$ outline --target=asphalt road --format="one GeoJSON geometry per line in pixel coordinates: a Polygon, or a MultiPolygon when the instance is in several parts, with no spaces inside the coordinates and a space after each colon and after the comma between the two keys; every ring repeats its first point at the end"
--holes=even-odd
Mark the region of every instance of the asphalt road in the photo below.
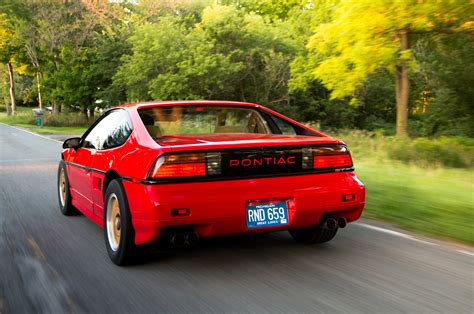
{"type": "Polygon", "coordinates": [[[117,267],[110,262],[106,252],[102,231],[84,216],[64,217],[59,213],[56,190],[56,171],[62,144],[0,124],[0,313],[43,312],[47,313],[78,312],[339,312],[363,313],[420,312],[471,313],[474,309],[474,256],[471,249],[466,252],[459,251],[459,247],[432,240],[421,240],[401,234],[367,226],[367,222],[350,225],[339,233],[333,241],[323,245],[307,247],[295,244],[286,233],[275,233],[264,236],[205,240],[196,250],[186,251],[158,247],[144,258],[142,263],[126,268],[117,267]]]}

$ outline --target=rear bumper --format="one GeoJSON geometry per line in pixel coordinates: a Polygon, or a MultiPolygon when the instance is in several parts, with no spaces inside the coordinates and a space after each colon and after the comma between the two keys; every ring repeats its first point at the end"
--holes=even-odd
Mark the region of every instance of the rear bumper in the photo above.
{"type": "Polygon", "coordinates": [[[135,243],[140,244],[157,241],[165,228],[176,226],[190,226],[202,237],[293,229],[313,226],[319,224],[324,216],[344,216],[349,223],[359,218],[365,205],[365,187],[353,172],[337,172],[333,173],[224,181],[149,185],[127,181],[123,181],[127,195],[135,233],[135,243]],[[265,200],[267,199],[286,199],[288,208],[289,224],[281,227],[271,227],[259,229],[248,229],[246,225],[246,202],[250,200],[265,200]],[[172,208],[189,208],[189,216],[171,216],[172,208]],[[341,197],[346,194],[355,194],[354,200],[344,202],[341,197]]]}

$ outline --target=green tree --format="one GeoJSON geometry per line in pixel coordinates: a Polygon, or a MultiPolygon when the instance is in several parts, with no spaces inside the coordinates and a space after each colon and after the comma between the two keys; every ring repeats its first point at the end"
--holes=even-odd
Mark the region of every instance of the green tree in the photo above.
{"type": "Polygon", "coordinates": [[[353,95],[357,88],[362,86],[369,74],[373,73],[380,68],[385,68],[394,73],[397,114],[397,136],[406,136],[408,127],[408,105],[410,86],[408,71],[416,66],[412,54],[411,45],[424,35],[436,33],[450,33],[464,31],[472,31],[473,27],[474,6],[472,1],[459,0],[447,1],[437,1],[433,0],[419,1],[406,0],[400,1],[374,0],[341,0],[338,4],[331,21],[320,25],[308,44],[308,48],[322,59],[313,70],[313,75],[321,80],[331,90],[333,98],[340,98],[349,95],[353,95]]]}
{"type": "Polygon", "coordinates": [[[265,23],[261,17],[253,14],[248,14],[231,6],[215,6],[204,9],[200,23],[191,26],[179,17],[175,16],[162,17],[158,23],[148,23],[138,27],[130,40],[132,47],[132,54],[123,57],[123,64],[114,79],[114,84],[125,86],[129,100],[174,99],[237,99],[272,104],[288,101],[286,83],[289,76],[289,63],[293,49],[291,42],[278,32],[276,28],[265,23]]]}
{"type": "Polygon", "coordinates": [[[14,73],[13,68],[13,64],[16,52],[18,48],[13,27],[6,14],[0,12],[0,62],[7,65],[9,88],[10,101],[9,102],[10,104],[6,103],[7,113],[15,115],[16,110],[15,87],[14,73]]]}
{"type": "Polygon", "coordinates": [[[271,21],[275,21],[275,22],[287,20],[289,18],[293,15],[295,11],[299,11],[303,9],[308,8],[313,4],[313,1],[307,0],[225,0],[221,3],[228,5],[234,5],[247,11],[247,12],[254,13],[269,19],[271,21]]]}
{"type": "Polygon", "coordinates": [[[2,10],[15,17],[15,29],[21,39],[21,45],[16,46],[16,51],[21,55],[23,62],[27,61],[31,68],[27,72],[36,76],[37,93],[41,107],[42,97],[53,106],[53,112],[58,113],[61,107],[72,106],[80,106],[85,113],[89,107],[95,107],[100,93],[110,85],[112,76],[118,66],[116,54],[124,51],[117,48],[124,41],[116,40],[119,36],[123,24],[121,20],[125,15],[124,7],[119,4],[112,4],[105,0],[95,1],[88,0],[78,1],[54,1],[12,1],[0,6],[2,10]],[[103,55],[108,52],[110,56],[103,55]]]}
{"type": "Polygon", "coordinates": [[[423,78],[423,89],[428,93],[425,108],[426,112],[422,114],[426,127],[426,135],[463,135],[474,136],[474,94],[474,62],[474,36],[467,34],[460,33],[453,35],[445,35],[432,37],[419,43],[415,49],[415,56],[420,65],[420,74],[423,78]]]}

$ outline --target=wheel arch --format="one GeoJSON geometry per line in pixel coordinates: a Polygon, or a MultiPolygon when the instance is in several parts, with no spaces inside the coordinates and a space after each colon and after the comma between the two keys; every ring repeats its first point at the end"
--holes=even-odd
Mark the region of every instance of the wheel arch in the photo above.
{"type": "Polygon", "coordinates": [[[102,192],[104,198],[108,186],[112,180],[121,178],[120,177],[120,176],[115,170],[111,169],[112,170],[108,170],[105,175],[103,184],[102,188],[102,192]]]}

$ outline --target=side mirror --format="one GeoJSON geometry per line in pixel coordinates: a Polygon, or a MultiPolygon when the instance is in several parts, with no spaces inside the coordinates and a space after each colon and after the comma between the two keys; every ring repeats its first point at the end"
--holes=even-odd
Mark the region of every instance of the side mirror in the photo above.
{"type": "Polygon", "coordinates": [[[65,149],[70,148],[77,149],[79,146],[81,138],[79,137],[73,137],[75,138],[70,138],[64,141],[63,146],[61,146],[65,149]]]}

